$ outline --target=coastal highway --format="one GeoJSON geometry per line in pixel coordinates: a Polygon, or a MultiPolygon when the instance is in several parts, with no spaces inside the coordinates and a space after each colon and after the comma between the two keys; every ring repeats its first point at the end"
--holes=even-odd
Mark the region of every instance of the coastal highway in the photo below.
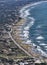
{"type": "Polygon", "coordinates": [[[8,32],[9,35],[12,40],[19,48],[20,49],[25,52],[28,56],[32,57],[32,55],[30,54],[23,48],[14,40],[10,32],[8,32]]]}

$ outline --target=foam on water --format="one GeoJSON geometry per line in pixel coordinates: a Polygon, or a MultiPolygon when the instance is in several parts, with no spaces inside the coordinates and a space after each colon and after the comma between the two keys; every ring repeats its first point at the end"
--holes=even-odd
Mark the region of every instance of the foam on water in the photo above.
{"type": "MultiPolygon", "coordinates": [[[[34,8],[36,4],[37,5],[40,4],[44,2],[47,2],[47,1],[41,1],[33,4],[29,4],[28,6],[23,7],[20,11],[20,16],[25,19],[28,19],[26,18],[31,19],[29,23],[28,22],[27,26],[23,27],[25,28],[23,29],[28,31],[23,31],[24,35],[24,37],[29,38],[29,30],[32,25],[34,25],[35,19],[32,17],[27,17],[30,15],[29,11],[30,11],[29,7],[30,7],[34,8]]],[[[37,49],[41,54],[42,55],[46,57],[47,57],[47,54],[42,50],[40,46],[38,46],[37,45],[37,49]]],[[[33,46],[36,46],[36,44],[30,42],[32,42],[32,41],[28,39],[27,40],[29,41],[25,42],[28,44],[29,43],[33,44],[33,46]]],[[[35,39],[44,39],[43,36],[39,36],[35,39]]],[[[42,44],[39,45],[47,45],[44,43],[42,44]]],[[[40,26],[36,27],[38,28],[42,27],[40,26]]],[[[36,41],[39,42],[40,43],[40,41],[36,41]]],[[[47,48],[47,46],[44,47],[47,48]]]]}
{"type": "Polygon", "coordinates": [[[28,35],[29,31],[23,31],[23,33],[27,33],[28,35]]]}
{"type": "Polygon", "coordinates": [[[47,48],[47,46],[44,47],[47,48]]]}
{"type": "Polygon", "coordinates": [[[23,28],[25,29],[23,30],[29,30],[29,27],[27,26],[23,28]]]}
{"type": "Polygon", "coordinates": [[[26,42],[27,44],[31,44],[31,40],[27,40],[26,42]]]}
{"type": "Polygon", "coordinates": [[[28,34],[26,33],[25,32],[24,37],[29,38],[28,34]]]}
{"type": "Polygon", "coordinates": [[[47,45],[47,44],[43,43],[41,43],[39,44],[43,46],[47,45]]]}
{"type": "Polygon", "coordinates": [[[44,39],[43,36],[39,36],[35,39],[44,39]]]}
{"type": "Polygon", "coordinates": [[[47,57],[47,55],[40,47],[37,49],[37,50],[42,53],[40,54],[46,57],[47,57]]]}

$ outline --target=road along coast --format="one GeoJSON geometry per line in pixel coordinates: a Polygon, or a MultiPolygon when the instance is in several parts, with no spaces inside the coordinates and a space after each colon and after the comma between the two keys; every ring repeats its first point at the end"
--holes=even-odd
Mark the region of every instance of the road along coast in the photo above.
{"type": "MultiPolygon", "coordinates": [[[[25,9],[27,9],[27,7],[34,6],[43,2],[47,2],[47,1],[41,1],[41,2],[37,2],[37,3],[31,5],[23,7],[23,9],[20,10],[20,14],[22,15],[20,17],[22,17],[22,19],[20,21],[14,24],[14,25],[12,26],[12,35],[14,39],[16,40],[17,43],[19,44],[21,47],[24,48],[27,52],[31,54],[31,56],[33,56],[33,57],[37,57],[37,58],[42,57],[41,53],[37,51],[36,45],[34,43],[32,43],[32,41],[31,42],[28,35],[29,35],[29,32],[28,31],[31,25],[33,25],[35,21],[35,19],[33,17],[28,17],[28,19],[30,19],[31,20],[31,22],[27,21],[27,17],[29,15],[29,12],[28,13],[29,9],[26,12],[25,9]],[[27,26],[27,24],[29,25],[27,26]],[[25,11],[25,12],[24,11],[25,11]],[[24,13],[23,13],[24,12],[24,13]],[[28,23],[29,23],[29,24],[28,23]]],[[[41,50],[41,52],[43,53],[43,56],[45,55],[46,57],[47,55],[45,55],[45,53],[38,46],[39,50],[41,50]]]]}
{"type": "Polygon", "coordinates": [[[28,39],[28,36],[27,36],[28,35],[28,30],[27,29],[28,29],[28,27],[27,28],[25,28],[25,25],[27,22],[26,23],[24,19],[21,19],[19,22],[16,23],[12,26],[12,33],[11,34],[12,34],[12,36],[17,43],[18,44],[31,55],[30,56],[38,58],[40,57],[40,54],[39,53],[36,53],[36,51],[35,51],[35,47],[33,47],[33,45],[31,44],[31,41],[28,39]],[[26,30],[25,29],[26,29],[26,30]],[[26,32],[26,33],[25,33],[26,32]]]}

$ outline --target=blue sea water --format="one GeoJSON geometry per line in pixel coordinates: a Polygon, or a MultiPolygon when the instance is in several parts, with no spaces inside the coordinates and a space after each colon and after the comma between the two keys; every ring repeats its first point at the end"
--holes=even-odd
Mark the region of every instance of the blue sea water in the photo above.
{"type": "Polygon", "coordinates": [[[37,50],[37,54],[39,50],[40,53],[42,53],[40,54],[46,57],[47,57],[47,1],[39,1],[41,2],[36,2],[28,5],[28,6],[23,7],[20,11],[20,16],[25,19],[26,19],[26,22],[23,27],[23,31],[25,31],[24,36],[27,40],[25,41],[28,42],[30,42],[26,44],[30,44],[34,46],[37,46],[37,49],[35,51],[37,50]]]}
{"type": "Polygon", "coordinates": [[[33,7],[34,8],[30,7],[30,12],[29,10],[30,14],[28,17],[33,17],[35,20],[34,24],[30,27],[29,32],[29,37],[33,43],[37,45],[38,46],[40,46],[43,51],[47,54],[47,2],[43,2],[43,3],[33,6],[33,7]]]}

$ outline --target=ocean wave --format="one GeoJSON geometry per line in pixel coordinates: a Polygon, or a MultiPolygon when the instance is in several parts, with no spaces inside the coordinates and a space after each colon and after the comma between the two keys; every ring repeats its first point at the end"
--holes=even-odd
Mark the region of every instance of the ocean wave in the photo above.
{"type": "Polygon", "coordinates": [[[44,39],[44,37],[40,36],[39,36],[35,39],[39,40],[37,39],[44,39]]]}
{"type": "MultiPolygon", "coordinates": [[[[20,17],[24,18],[25,19],[30,19],[30,22],[25,26],[24,27],[23,33],[24,33],[24,37],[29,38],[29,30],[32,25],[34,25],[35,19],[33,17],[29,17],[30,13],[29,11],[30,11],[29,7],[30,7],[34,8],[36,4],[37,5],[40,4],[44,2],[47,2],[47,1],[39,1],[41,2],[37,2],[33,4],[29,4],[28,6],[23,7],[20,11],[20,17]],[[25,30],[26,31],[24,31],[24,30],[25,30]]],[[[26,44],[30,43],[34,45],[32,46],[37,46],[37,50],[42,54],[40,55],[47,57],[47,54],[40,48],[42,47],[35,45],[37,44],[32,43],[32,41],[28,39],[27,38],[26,44]]],[[[43,39],[43,37],[41,36],[39,37],[35,38],[37,39],[43,39]]]]}
{"type": "Polygon", "coordinates": [[[37,46],[38,48],[37,49],[41,54],[43,56],[47,57],[47,54],[39,47],[41,46],[37,46]]]}
{"type": "Polygon", "coordinates": [[[40,4],[44,2],[47,2],[47,1],[39,1],[41,2],[37,2],[32,4],[33,3],[29,4],[27,5],[29,6],[25,6],[20,10],[19,14],[20,12],[20,17],[24,18],[24,13],[25,15],[26,16],[30,15],[29,12],[30,9],[27,8],[31,7],[34,8],[34,6],[40,4]]]}

